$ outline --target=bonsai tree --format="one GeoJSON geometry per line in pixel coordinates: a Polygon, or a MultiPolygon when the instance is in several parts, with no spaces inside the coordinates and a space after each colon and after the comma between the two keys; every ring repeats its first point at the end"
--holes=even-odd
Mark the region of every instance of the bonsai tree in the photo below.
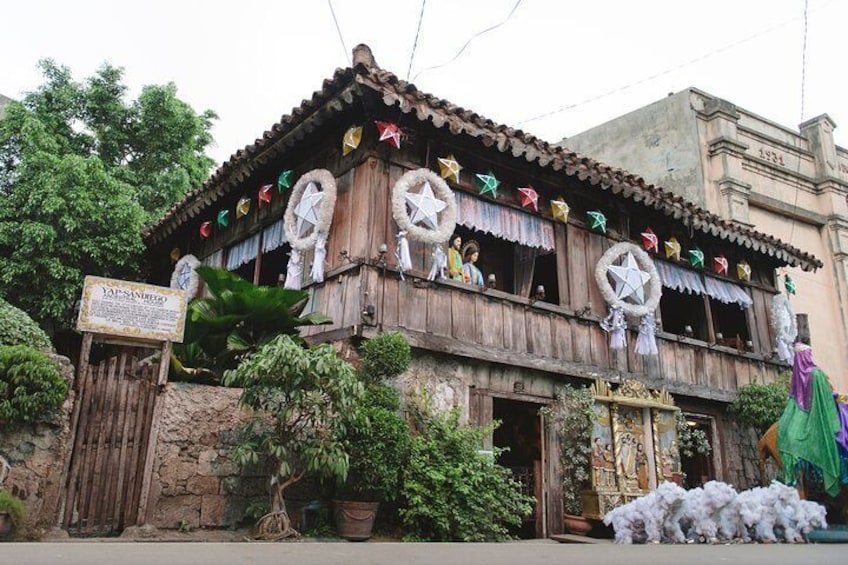
{"type": "Polygon", "coordinates": [[[283,334],[298,338],[298,327],[331,323],[331,319],[319,312],[301,316],[308,299],[308,292],[265,286],[257,286],[226,270],[199,266],[196,273],[204,280],[211,297],[193,299],[187,310],[184,343],[173,345],[172,365],[177,376],[199,381],[217,382],[226,370],[234,369],[240,360],[277,336],[283,334]]]}
{"type": "Polygon", "coordinates": [[[271,468],[270,487],[270,512],[257,521],[257,536],[264,539],[279,539],[299,535],[291,527],[284,501],[285,489],[309,474],[334,479],[345,479],[349,468],[349,457],[340,438],[344,436],[345,414],[353,408],[362,393],[362,386],[356,378],[354,368],[338,357],[330,344],[306,349],[293,336],[281,335],[266,343],[242,361],[237,368],[224,374],[225,385],[244,387],[239,404],[252,410],[255,417],[242,427],[243,441],[234,451],[233,458],[240,466],[265,462],[271,468]]]}
{"type": "Polygon", "coordinates": [[[556,400],[551,405],[541,409],[548,427],[556,432],[560,445],[560,458],[562,469],[563,509],[566,514],[578,515],[582,514],[581,491],[590,478],[591,433],[593,428],[595,399],[590,389],[585,387],[575,387],[567,385],[557,391],[556,400]]]}
{"type": "Polygon", "coordinates": [[[0,488],[0,540],[4,537],[9,537],[14,534],[20,537],[26,520],[26,510],[22,501],[7,490],[0,488]]]}
{"type": "Polygon", "coordinates": [[[40,351],[28,346],[0,346],[0,429],[32,423],[49,418],[64,402],[68,389],[67,383],[61,375],[57,364],[40,351]]]}

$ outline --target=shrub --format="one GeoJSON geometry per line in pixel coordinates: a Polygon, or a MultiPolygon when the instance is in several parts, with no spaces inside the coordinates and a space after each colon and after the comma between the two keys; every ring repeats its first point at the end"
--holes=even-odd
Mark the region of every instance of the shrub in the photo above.
{"type": "Polygon", "coordinates": [[[401,471],[405,461],[410,441],[409,429],[405,421],[398,412],[400,401],[397,391],[385,385],[372,384],[359,404],[345,419],[344,444],[350,456],[350,466],[347,479],[340,490],[340,498],[392,502],[397,499],[400,483],[401,471]]]}
{"type": "Polygon", "coordinates": [[[760,434],[764,433],[771,425],[778,421],[783,412],[789,399],[789,393],[788,380],[786,376],[781,376],[776,382],[765,384],[756,383],[745,385],[739,388],[736,400],[731,404],[730,409],[742,424],[752,427],[760,434]]]}
{"type": "Polygon", "coordinates": [[[0,511],[7,512],[10,514],[12,522],[17,531],[15,532],[17,537],[22,536],[26,518],[26,510],[22,501],[10,492],[0,488],[0,511]]]}
{"type": "Polygon", "coordinates": [[[0,298],[0,346],[24,345],[45,351],[53,351],[53,346],[47,335],[30,316],[23,311],[13,306],[4,300],[0,298]]]}
{"type": "Polygon", "coordinates": [[[49,359],[45,354],[31,347],[25,346],[1,346],[0,351],[0,424],[15,425],[30,423],[49,418],[55,410],[61,406],[67,394],[67,382],[62,378],[57,364],[49,359]]]}
{"type": "Polygon", "coordinates": [[[404,336],[398,332],[386,332],[365,342],[361,348],[361,363],[359,371],[367,379],[378,381],[392,378],[404,372],[409,366],[411,358],[411,350],[408,342],[404,336]]]}
{"type": "Polygon", "coordinates": [[[519,527],[522,518],[532,511],[533,498],[522,494],[518,483],[512,479],[509,470],[495,463],[491,456],[479,452],[485,439],[495,426],[481,427],[459,425],[459,410],[437,415],[425,402],[423,406],[410,405],[416,432],[411,442],[409,459],[404,470],[400,515],[409,539],[427,539],[437,541],[498,541],[509,539],[508,527],[519,527]]]}

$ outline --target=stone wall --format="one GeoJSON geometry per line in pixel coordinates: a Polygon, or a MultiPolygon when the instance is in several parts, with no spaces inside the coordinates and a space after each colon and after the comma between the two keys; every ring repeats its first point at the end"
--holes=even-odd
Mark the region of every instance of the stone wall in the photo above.
{"type": "Polygon", "coordinates": [[[62,487],[65,465],[71,451],[70,441],[71,435],[70,424],[74,402],[73,384],[74,378],[74,368],[66,357],[51,355],[59,363],[61,373],[69,385],[69,393],[62,407],[52,420],[11,430],[0,430],[0,453],[12,467],[3,487],[22,499],[27,509],[27,519],[26,536],[33,539],[39,538],[57,524],[61,505],[62,487]]]}
{"type": "Polygon", "coordinates": [[[234,527],[245,519],[245,509],[252,501],[267,501],[267,476],[258,472],[242,474],[231,460],[231,452],[237,441],[237,429],[243,417],[238,404],[240,389],[180,383],[169,383],[159,398],[161,409],[147,517],[147,522],[159,528],[176,528],[183,525],[193,528],[234,527]]]}

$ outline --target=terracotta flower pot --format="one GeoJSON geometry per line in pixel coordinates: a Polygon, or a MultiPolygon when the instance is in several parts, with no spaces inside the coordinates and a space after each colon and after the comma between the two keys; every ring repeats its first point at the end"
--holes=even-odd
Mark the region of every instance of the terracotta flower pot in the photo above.
{"type": "Polygon", "coordinates": [[[339,536],[351,541],[365,541],[371,537],[374,522],[379,504],[378,502],[370,502],[334,500],[334,515],[339,536]]]}
{"type": "Polygon", "coordinates": [[[592,528],[591,522],[583,516],[576,515],[564,514],[563,521],[564,526],[568,532],[577,535],[587,535],[592,528]]]}

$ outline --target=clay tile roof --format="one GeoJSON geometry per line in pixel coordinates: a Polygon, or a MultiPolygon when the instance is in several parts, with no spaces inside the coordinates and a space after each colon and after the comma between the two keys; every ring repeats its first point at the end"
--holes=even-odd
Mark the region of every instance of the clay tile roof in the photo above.
{"type": "Polygon", "coordinates": [[[387,106],[399,105],[403,113],[413,113],[421,121],[431,121],[436,128],[447,126],[452,134],[477,138],[487,147],[496,146],[498,150],[556,170],[564,169],[567,175],[573,175],[594,185],[674,217],[700,231],[774,258],[780,262],[811,271],[824,265],[819,259],[770,235],[728,221],[686,200],[678,194],[648,183],[641,177],[559,146],[551,144],[519,129],[496,123],[470,110],[418,90],[415,86],[378,67],[368,46],[360,45],[354,49],[354,68],[337,69],[332,78],[323,81],[322,88],[283,117],[251,145],[237,151],[200,187],[190,192],[158,221],[144,229],[144,238],[150,244],[162,241],[182,223],[195,216],[248,176],[254,167],[253,158],[271,150],[298,126],[311,119],[319,125],[344,104],[351,104],[354,96],[361,96],[363,86],[379,93],[387,106]],[[320,113],[316,110],[329,105],[328,111],[320,113]]]}

